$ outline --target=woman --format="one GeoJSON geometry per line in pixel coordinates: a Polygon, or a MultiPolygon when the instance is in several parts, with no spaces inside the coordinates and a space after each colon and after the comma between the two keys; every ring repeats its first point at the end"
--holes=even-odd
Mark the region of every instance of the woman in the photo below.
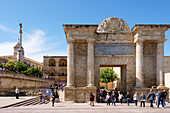
{"type": "Polygon", "coordinates": [[[135,101],[135,106],[137,107],[138,96],[136,91],[133,97],[134,103],[135,101]]]}
{"type": "Polygon", "coordinates": [[[55,95],[54,91],[53,93],[52,91],[51,98],[50,100],[52,101],[52,106],[54,107],[55,95]]]}
{"type": "Polygon", "coordinates": [[[93,96],[92,91],[89,96],[90,101],[90,105],[93,106],[94,106],[94,94],[93,96]]]}
{"type": "Polygon", "coordinates": [[[110,105],[111,95],[110,97],[109,93],[107,93],[106,98],[107,102],[107,106],[110,105]]]}
{"type": "Polygon", "coordinates": [[[119,97],[119,99],[122,105],[122,103],[124,97],[122,93],[121,93],[119,97]]]}
{"type": "Polygon", "coordinates": [[[114,106],[116,106],[115,102],[116,98],[116,96],[114,92],[113,93],[111,97],[112,99],[112,106],[114,102],[114,106]]]}
{"type": "Polygon", "coordinates": [[[139,99],[141,102],[140,107],[142,107],[142,103],[144,108],[145,106],[145,96],[143,92],[142,92],[139,98],[139,99]]]}

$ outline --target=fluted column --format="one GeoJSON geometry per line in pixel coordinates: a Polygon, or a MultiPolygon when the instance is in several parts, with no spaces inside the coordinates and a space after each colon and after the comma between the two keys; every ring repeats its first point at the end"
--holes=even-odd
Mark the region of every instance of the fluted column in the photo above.
{"type": "Polygon", "coordinates": [[[164,86],[164,42],[159,42],[161,43],[157,43],[157,85],[160,86],[164,86]]]}
{"type": "Polygon", "coordinates": [[[88,87],[93,87],[94,85],[94,43],[95,39],[87,39],[88,45],[88,50],[87,55],[88,53],[87,58],[87,73],[88,77],[86,78],[88,78],[87,82],[88,80],[88,87]]]}
{"type": "Polygon", "coordinates": [[[67,52],[68,50],[67,61],[67,86],[69,87],[74,86],[74,81],[75,77],[74,72],[74,39],[68,39],[67,42],[68,49],[67,52]]]}
{"type": "Polygon", "coordinates": [[[139,39],[137,39],[135,43],[136,43],[136,87],[144,87],[144,83],[143,70],[143,40],[139,39]]]}

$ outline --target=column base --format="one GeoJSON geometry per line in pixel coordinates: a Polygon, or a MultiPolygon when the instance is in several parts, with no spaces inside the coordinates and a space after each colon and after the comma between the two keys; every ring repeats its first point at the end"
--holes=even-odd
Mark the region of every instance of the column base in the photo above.
{"type": "Polygon", "coordinates": [[[75,87],[72,85],[67,85],[64,87],[75,87]]]}
{"type": "Polygon", "coordinates": [[[169,89],[167,87],[162,84],[161,83],[158,87],[157,85],[157,89],[169,89]]]}
{"type": "Polygon", "coordinates": [[[88,84],[87,88],[88,87],[94,87],[95,88],[94,84],[88,84]]]}

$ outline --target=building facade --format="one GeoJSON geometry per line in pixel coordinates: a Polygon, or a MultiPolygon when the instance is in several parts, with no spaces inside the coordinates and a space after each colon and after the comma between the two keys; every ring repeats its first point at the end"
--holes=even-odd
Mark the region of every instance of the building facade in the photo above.
{"type": "Polygon", "coordinates": [[[100,67],[106,66],[111,67],[121,67],[121,73],[119,83],[119,90],[124,91],[131,91],[129,92],[138,91],[144,91],[148,92],[149,88],[154,87],[158,87],[156,89],[165,88],[164,83],[164,42],[166,41],[165,36],[165,31],[169,29],[170,25],[160,25],[136,24],[130,31],[128,24],[124,20],[115,17],[111,17],[102,21],[99,25],[63,25],[66,36],[67,44],[68,48],[67,65],[67,85],[65,89],[64,96],[65,101],[76,101],[81,102],[88,101],[89,94],[92,92],[95,94],[97,99],[99,99],[99,89],[100,83],[99,79],[100,67]]]}
{"type": "Polygon", "coordinates": [[[66,85],[67,81],[67,56],[44,56],[43,59],[44,59],[43,66],[43,76],[46,77],[53,79],[56,79],[54,80],[58,83],[65,83],[66,85]]]}

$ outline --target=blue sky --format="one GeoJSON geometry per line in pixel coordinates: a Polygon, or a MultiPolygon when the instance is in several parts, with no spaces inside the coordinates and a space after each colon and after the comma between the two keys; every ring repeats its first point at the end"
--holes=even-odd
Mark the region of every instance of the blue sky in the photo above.
{"type": "MultiPolygon", "coordinates": [[[[168,0],[122,0],[60,0],[0,0],[0,56],[5,55],[13,55],[13,47],[17,42],[19,35],[18,31],[19,29],[19,23],[22,22],[23,24],[23,46],[25,49],[25,56],[38,61],[43,61],[43,55],[67,55],[67,48],[66,39],[62,25],[63,24],[99,24],[103,20],[109,17],[117,17],[121,18],[126,21],[130,28],[130,29],[136,24],[170,24],[170,14],[169,16],[170,8],[170,1],[168,0]]],[[[165,55],[170,57],[170,30],[166,32],[166,39],[169,40],[165,44],[165,55]]]]}

